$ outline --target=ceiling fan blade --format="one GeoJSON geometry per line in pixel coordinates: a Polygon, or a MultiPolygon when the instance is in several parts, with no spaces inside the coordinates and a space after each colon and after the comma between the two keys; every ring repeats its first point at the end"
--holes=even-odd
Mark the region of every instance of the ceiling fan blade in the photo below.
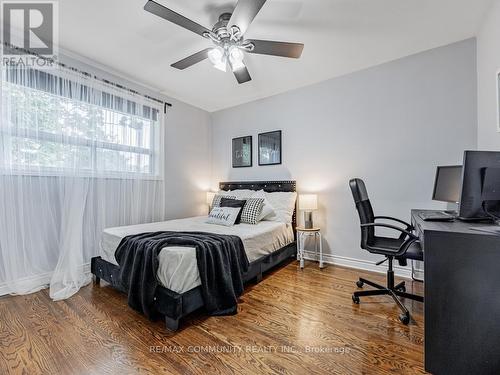
{"type": "Polygon", "coordinates": [[[239,0],[235,8],[229,21],[228,26],[237,26],[240,30],[241,34],[245,33],[251,23],[262,7],[265,4],[266,0],[239,0]]]}
{"type": "Polygon", "coordinates": [[[258,40],[254,40],[250,39],[248,41],[254,44],[255,48],[251,51],[246,51],[249,53],[269,55],[285,57],[292,58],[300,58],[305,44],[298,43],[280,42],[276,41],[258,40]]]}
{"type": "Polygon", "coordinates": [[[208,53],[211,49],[212,48],[207,48],[203,50],[189,56],[173,64],[171,64],[171,66],[178,69],[183,70],[208,58],[208,53]]]}
{"type": "Polygon", "coordinates": [[[234,74],[239,84],[241,84],[246,82],[251,81],[251,77],[246,66],[243,66],[243,67],[237,70],[233,71],[234,74]]]}
{"type": "Polygon", "coordinates": [[[204,36],[204,33],[210,32],[208,29],[189,19],[179,14],[152,0],[150,0],[144,5],[144,10],[145,10],[175,24],[191,31],[199,35],[204,36]]]}

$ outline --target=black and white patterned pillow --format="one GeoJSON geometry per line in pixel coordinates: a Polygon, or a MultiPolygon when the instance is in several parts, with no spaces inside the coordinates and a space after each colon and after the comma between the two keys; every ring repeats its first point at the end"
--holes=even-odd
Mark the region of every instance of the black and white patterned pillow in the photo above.
{"type": "Polygon", "coordinates": [[[222,198],[232,199],[236,199],[236,196],[227,195],[223,194],[216,194],[213,199],[211,207],[213,208],[218,207],[220,207],[220,203],[222,198]]]}
{"type": "Polygon", "coordinates": [[[242,210],[241,217],[241,223],[256,224],[260,215],[263,209],[264,205],[264,198],[248,198],[242,210]]]}

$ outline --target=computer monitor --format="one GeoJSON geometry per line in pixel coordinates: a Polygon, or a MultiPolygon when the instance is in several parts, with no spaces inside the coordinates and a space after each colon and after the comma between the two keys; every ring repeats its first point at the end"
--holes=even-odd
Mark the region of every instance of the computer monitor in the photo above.
{"type": "Polygon", "coordinates": [[[487,169],[493,170],[500,167],[500,152],[492,151],[465,151],[464,156],[463,173],[463,177],[460,202],[459,218],[463,220],[480,220],[488,217],[483,208],[483,185],[487,169]]]}
{"type": "Polygon", "coordinates": [[[496,222],[500,222],[500,168],[493,167],[485,168],[485,171],[482,186],[482,194],[481,198],[482,202],[482,207],[486,215],[496,222]]]}
{"type": "Polygon", "coordinates": [[[454,203],[458,203],[460,199],[460,195],[462,179],[462,166],[438,166],[436,172],[433,194],[432,199],[438,201],[454,203]]]}

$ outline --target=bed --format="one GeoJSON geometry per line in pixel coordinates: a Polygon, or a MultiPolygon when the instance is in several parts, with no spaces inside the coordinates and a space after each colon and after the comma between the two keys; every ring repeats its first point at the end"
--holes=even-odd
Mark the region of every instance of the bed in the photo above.
{"type": "MultiPolygon", "coordinates": [[[[231,227],[225,227],[205,223],[205,216],[154,223],[104,229],[101,241],[101,256],[92,258],[90,271],[94,274],[97,285],[103,279],[115,288],[125,292],[117,282],[118,278],[119,267],[114,257],[115,250],[123,237],[133,234],[158,231],[205,231],[220,234],[233,234],[238,236],[242,239],[250,264],[248,271],[243,276],[246,283],[253,281],[260,282],[263,273],[280,264],[295,257],[297,251],[295,237],[296,214],[294,212],[291,224],[271,221],[261,221],[257,225],[241,224],[231,227]]],[[[180,319],[203,306],[199,275],[196,263],[196,257],[194,249],[170,247],[161,250],[159,257],[160,266],[157,273],[157,278],[160,284],[157,288],[155,294],[155,301],[157,310],[164,315],[167,328],[173,331],[178,329],[180,319]]],[[[256,190],[263,190],[267,192],[296,192],[296,181],[262,181],[260,182],[223,182],[219,184],[220,190],[230,191],[243,189],[256,190]]]]}

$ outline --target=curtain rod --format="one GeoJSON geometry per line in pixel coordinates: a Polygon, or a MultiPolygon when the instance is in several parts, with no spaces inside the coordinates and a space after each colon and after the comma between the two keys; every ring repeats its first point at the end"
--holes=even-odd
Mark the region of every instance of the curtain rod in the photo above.
{"type": "Polygon", "coordinates": [[[147,94],[143,94],[135,90],[129,88],[122,85],[103,78],[97,76],[76,68],[60,62],[56,61],[53,59],[41,56],[35,52],[13,45],[9,43],[3,42],[3,45],[11,48],[19,50],[28,54],[56,64],[62,67],[73,71],[88,77],[90,77],[107,84],[134,94],[142,96],[148,99],[159,103],[164,104],[164,111],[166,114],[167,107],[172,107],[172,104],[148,95],[147,94]]]}

